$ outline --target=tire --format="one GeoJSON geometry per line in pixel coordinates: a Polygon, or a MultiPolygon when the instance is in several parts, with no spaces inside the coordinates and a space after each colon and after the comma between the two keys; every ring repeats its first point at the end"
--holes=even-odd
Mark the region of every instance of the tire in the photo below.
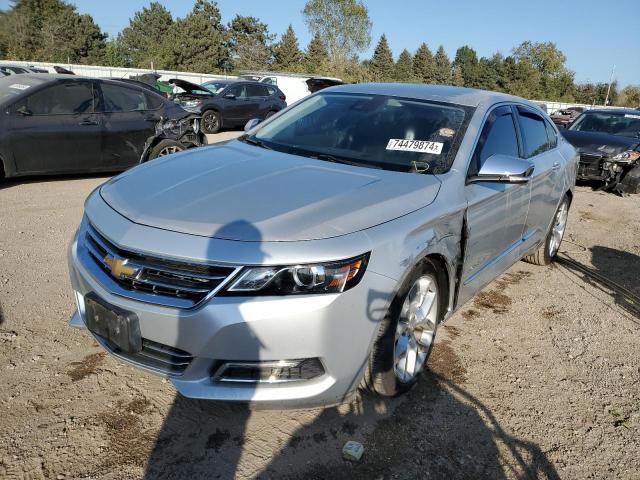
{"type": "Polygon", "coordinates": [[[158,144],[153,147],[149,155],[148,160],[152,160],[157,158],[179,152],[184,150],[187,148],[182,144],[174,140],[168,139],[163,139],[158,144]]]}
{"type": "Polygon", "coordinates": [[[203,113],[202,117],[201,124],[202,131],[206,134],[214,134],[219,132],[221,127],[221,119],[219,113],[213,110],[208,110],[203,113]]]}
{"type": "Polygon", "coordinates": [[[442,317],[444,301],[441,294],[443,285],[438,280],[440,276],[431,262],[425,262],[418,266],[404,282],[385,317],[380,324],[376,339],[367,363],[361,387],[381,396],[392,397],[405,393],[418,381],[421,372],[425,366],[433,346],[437,327],[442,317]],[[417,331],[419,325],[417,315],[411,320],[411,313],[417,314],[420,309],[427,311],[422,331],[417,331]],[[403,334],[410,336],[413,327],[415,353],[412,357],[408,354],[413,348],[411,340],[403,334]],[[426,294],[417,308],[412,307],[424,290],[426,294]],[[411,372],[408,364],[415,358],[416,362],[411,372]],[[427,301],[431,302],[429,307],[422,309],[427,301]],[[404,361],[401,352],[406,347],[404,361]]]}
{"type": "Polygon", "coordinates": [[[528,255],[523,258],[525,262],[541,266],[548,266],[556,257],[566,229],[567,218],[570,205],[570,201],[569,196],[565,195],[555,213],[544,243],[535,253],[528,255]]]}

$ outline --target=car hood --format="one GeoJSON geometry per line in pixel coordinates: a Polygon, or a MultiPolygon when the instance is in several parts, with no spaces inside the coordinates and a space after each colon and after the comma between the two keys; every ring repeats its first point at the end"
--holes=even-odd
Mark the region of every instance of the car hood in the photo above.
{"type": "Polygon", "coordinates": [[[182,89],[187,93],[199,92],[201,95],[203,91],[206,94],[215,95],[208,88],[201,85],[198,85],[184,80],[178,79],[169,79],[168,83],[176,86],[182,89]]]}
{"type": "Polygon", "coordinates": [[[640,139],[599,132],[587,132],[564,129],[560,131],[564,137],[575,147],[578,152],[608,156],[613,156],[628,150],[632,150],[638,147],[640,143],[640,139]]]}
{"type": "Polygon", "coordinates": [[[104,185],[99,192],[106,203],[122,215],[135,223],[178,232],[214,238],[244,241],[291,241],[321,239],[343,235],[368,228],[398,218],[433,202],[442,183],[433,175],[402,173],[337,164],[272,151],[234,141],[224,145],[201,148],[154,161],[128,171],[104,185]]]}

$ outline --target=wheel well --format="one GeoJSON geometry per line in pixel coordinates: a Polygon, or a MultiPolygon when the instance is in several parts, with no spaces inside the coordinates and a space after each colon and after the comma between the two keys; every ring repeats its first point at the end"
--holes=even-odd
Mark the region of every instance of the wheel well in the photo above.
{"type": "Polygon", "coordinates": [[[439,254],[429,254],[420,262],[429,262],[434,266],[437,275],[441,293],[440,297],[441,305],[445,305],[447,308],[442,311],[443,316],[450,307],[449,300],[450,296],[449,273],[445,257],[439,254]]]}
{"type": "Polygon", "coordinates": [[[5,178],[6,174],[3,158],[0,155],[0,179],[5,178]]]}
{"type": "Polygon", "coordinates": [[[571,204],[573,199],[573,192],[571,190],[567,190],[566,195],[569,199],[569,203],[571,204]]]}

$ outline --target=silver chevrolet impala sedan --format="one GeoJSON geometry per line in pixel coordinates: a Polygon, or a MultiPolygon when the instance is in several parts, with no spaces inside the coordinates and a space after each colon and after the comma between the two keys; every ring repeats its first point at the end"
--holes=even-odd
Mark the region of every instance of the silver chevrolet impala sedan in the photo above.
{"type": "Polygon", "coordinates": [[[305,99],[263,122],[249,121],[245,135],[226,143],[177,154],[133,168],[97,188],[86,201],[84,218],[69,248],[70,275],[78,306],[70,325],[86,328],[109,353],[142,369],[167,376],[182,395],[193,398],[257,403],[275,408],[326,405],[347,401],[360,386],[387,397],[402,394],[418,381],[432,349],[438,325],[519,259],[545,266],[554,259],[563,237],[576,176],[577,155],[543,111],[529,101],[502,94],[440,85],[360,84],[329,88],[305,99]]]}

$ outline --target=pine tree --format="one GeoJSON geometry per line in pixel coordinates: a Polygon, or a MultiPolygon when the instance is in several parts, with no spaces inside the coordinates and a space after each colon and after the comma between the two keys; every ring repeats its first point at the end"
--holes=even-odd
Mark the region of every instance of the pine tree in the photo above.
{"type": "Polygon", "coordinates": [[[457,50],[454,62],[454,66],[458,68],[463,79],[464,86],[469,87],[473,87],[477,86],[477,80],[478,58],[475,50],[470,47],[465,45],[457,50]]]}
{"type": "Polygon", "coordinates": [[[435,82],[444,85],[448,85],[452,83],[451,67],[451,63],[442,45],[440,45],[434,57],[435,71],[435,82]]]}
{"type": "Polygon", "coordinates": [[[328,53],[320,35],[316,33],[308,45],[305,57],[305,62],[308,73],[323,73],[327,67],[328,57],[328,53]]]}
{"type": "Polygon", "coordinates": [[[426,43],[422,43],[414,55],[413,66],[414,75],[419,82],[428,83],[435,83],[435,64],[433,56],[426,43]]]}
{"type": "Polygon", "coordinates": [[[148,6],[135,13],[128,26],[124,28],[118,37],[118,43],[123,55],[126,59],[127,65],[140,68],[150,68],[152,61],[155,68],[165,68],[169,66],[161,57],[160,50],[164,38],[171,29],[174,22],[171,14],[164,6],[157,2],[153,2],[148,6]]]}
{"type": "Polygon", "coordinates": [[[282,36],[280,42],[276,45],[274,50],[275,66],[277,69],[284,70],[299,70],[303,55],[299,48],[297,37],[291,24],[282,36]]]}
{"type": "Polygon", "coordinates": [[[392,79],[394,71],[394,65],[393,56],[389,46],[385,35],[383,34],[380,39],[378,44],[374,52],[370,65],[370,69],[373,80],[377,82],[384,82],[392,79]]]}
{"type": "Polygon", "coordinates": [[[395,69],[394,74],[396,81],[403,82],[410,82],[414,80],[413,65],[413,58],[410,52],[405,48],[401,53],[395,65],[395,69]]]}
{"type": "Polygon", "coordinates": [[[228,30],[230,37],[229,45],[231,52],[234,56],[234,68],[239,71],[248,70],[259,70],[267,68],[271,62],[273,53],[271,43],[275,36],[268,32],[268,26],[255,17],[238,15],[228,24],[228,30]]]}
{"type": "Polygon", "coordinates": [[[461,87],[464,86],[464,79],[461,72],[461,68],[457,65],[453,65],[452,68],[452,85],[461,87]]]}

